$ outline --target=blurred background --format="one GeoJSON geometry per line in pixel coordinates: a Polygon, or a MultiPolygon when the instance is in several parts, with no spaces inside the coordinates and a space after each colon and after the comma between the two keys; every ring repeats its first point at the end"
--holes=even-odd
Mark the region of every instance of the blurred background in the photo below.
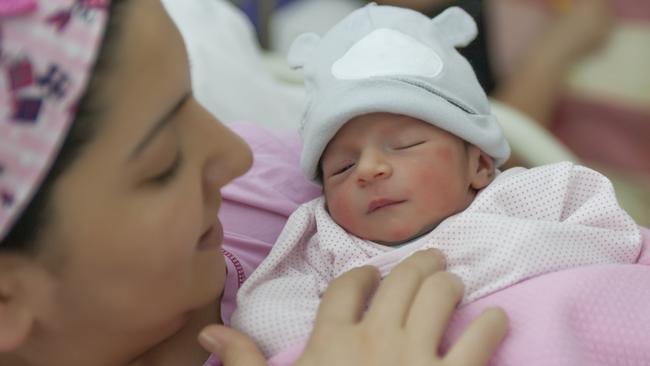
{"type": "MultiPolygon", "coordinates": [[[[558,144],[567,149],[572,159],[601,171],[613,180],[619,198],[639,223],[650,226],[650,0],[384,0],[376,3],[408,7],[432,17],[448,6],[461,6],[474,17],[479,27],[479,37],[461,52],[470,60],[483,87],[494,101],[512,108],[549,133],[558,144]]],[[[288,83],[301,83],[300,74],[289,71],[284,64],[284,58],[294,38],[304,32],[323,33],[351,11],[368,3],[361,0],[230,0],[250,18],[271,70],[288,83]]],[[[546,160],[533,157],[552,153],[539,147],[533,154],[526,151],[537,135],[524,135],[511,142],[514,152],[510,165],[533,166],[546,160]]]]}

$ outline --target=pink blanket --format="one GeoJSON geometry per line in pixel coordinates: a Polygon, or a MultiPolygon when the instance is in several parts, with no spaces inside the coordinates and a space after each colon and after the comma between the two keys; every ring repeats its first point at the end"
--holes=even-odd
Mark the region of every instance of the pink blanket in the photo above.
{"type": "MultiPolygon", "coordinates": [[[[650,365],[650,230],[642,228],[643,250],[636,264],[601,265],[581,267],[543,275],[522,282],[492,294],[460,308],[451,322],[445,341],[445,349],[457,338],[470,322],[486,308],[500,306],[506,311],[510,320],[510,332],[489,365],[535,366],[540,365],[565,366],[594,365],[650,365]]],[[[293,364],[305,345],[297,344],[270,360],[269,365],[293,364]]]]}
{"type": "Polygon", "coordinates": [[[487,307],[500,306],[506,311],[510,319],[510,332],[499,351],[492,360],[491,365],[558,365],[650,365],[650,230],[642,229],[644,249],[636,265],[602,265],[578,268],[539,276],[469,304],[458,311],[448,333],[448,341],[457,338],[468,323],[487,307]]]}

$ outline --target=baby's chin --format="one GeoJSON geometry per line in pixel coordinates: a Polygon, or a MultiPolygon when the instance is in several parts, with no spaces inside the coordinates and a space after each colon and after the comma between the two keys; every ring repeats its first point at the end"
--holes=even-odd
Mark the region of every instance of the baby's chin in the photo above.
{"type": "Polygon", "coordinates": [[[412,231],[407,233],[395,233],[389,237],[385,237],[373,239],[367,239],[376,243],[387,246],[399,246],[416,240],[425,235],[429,233],[433,230],[438,226],[440,222],[439,221],[432,224],[428,225],[421,229],[416,231],[412,231]]]}

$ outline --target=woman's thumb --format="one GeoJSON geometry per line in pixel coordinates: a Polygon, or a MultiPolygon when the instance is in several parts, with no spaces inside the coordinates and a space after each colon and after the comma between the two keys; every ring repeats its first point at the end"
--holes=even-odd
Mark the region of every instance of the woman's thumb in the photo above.
{"type": "Polygon", "coordinates": [[[252,340],[242,333],[230,328],[219,325],[211,325],[204,328],[199,335],[198,339],[200,344],[208,351],[216,355],[220,360],[224,366],[266,366],[266,362],[264,357],[259,349],[252,340]]]}

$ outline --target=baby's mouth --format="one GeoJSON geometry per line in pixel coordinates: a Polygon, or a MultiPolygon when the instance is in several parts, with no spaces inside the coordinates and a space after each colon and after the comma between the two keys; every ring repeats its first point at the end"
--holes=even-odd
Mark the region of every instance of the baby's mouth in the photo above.
{"type": "Polygon", "coordinates": [[[368,206],[367,213],[368,214],[372,213],[378,210],[386,207],[395,205],[400,204],[407,201],[403,200],[402,200],[380,199],[378,199],[370,202],[368,206]]]}

